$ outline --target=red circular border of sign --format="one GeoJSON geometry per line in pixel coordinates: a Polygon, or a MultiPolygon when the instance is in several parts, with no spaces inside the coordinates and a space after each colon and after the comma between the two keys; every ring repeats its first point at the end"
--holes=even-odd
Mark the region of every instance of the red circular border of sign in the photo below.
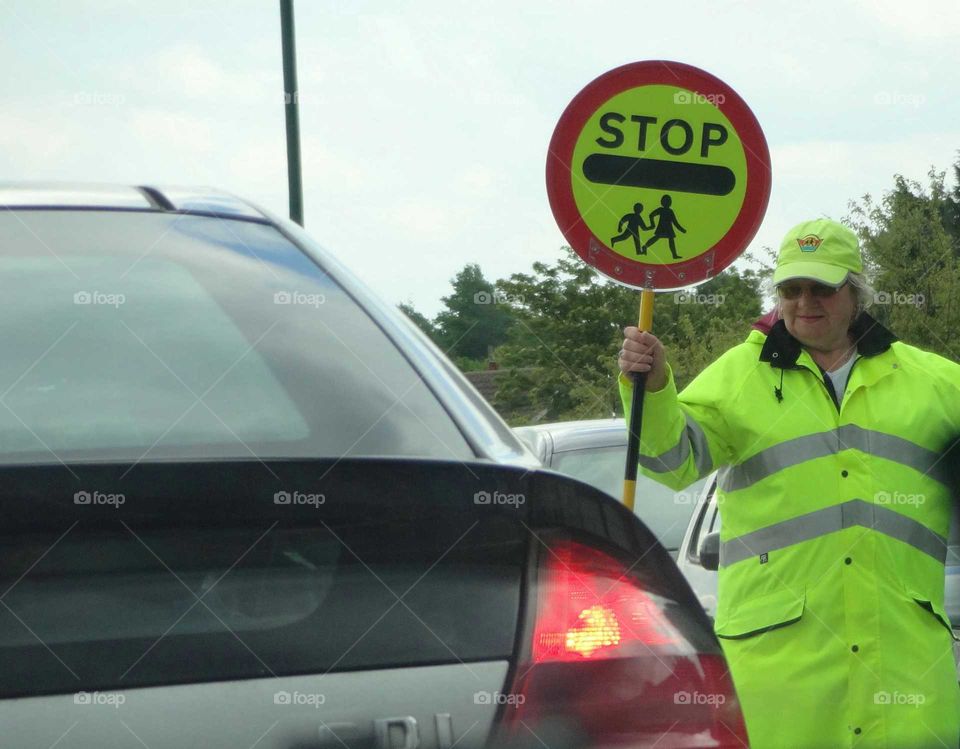
{"type": "Polygon", "coordinates": [[[682,63],[667,61],[644,61],[624,65],[598,77],[577,94],[564,111],[553,133],[547,158],[546,179],[549,202],[555,218],[565,238],[583,260],[613,280],[633,286],[667,290],[680,288],[701,282],[720,273],[741,254],[756,234],[767,208],[771,187],[770,157],[767,143],[756,117],[737,93],[721,80],[701,69],[682,63]],[[618,254],[609,249],[604,241],[596,237],[580,216],[573,193],[570,166],[576,142],[587,121],[603,103],[623,91],[645,85],[679,85],[704,96],[723,94],[724,99],[717,106],[735,128],[744,148],[747,167],[747,186],[741,211],[728,231],[713,247],[714,261],[708,275],[701,255],[683,262],[667,265],[644,264],[618,254]],[[616,265],[621,265],[622,273],[615,272],[616,265]],[[591,241],[596,249],[591,258],[591,241]]]}

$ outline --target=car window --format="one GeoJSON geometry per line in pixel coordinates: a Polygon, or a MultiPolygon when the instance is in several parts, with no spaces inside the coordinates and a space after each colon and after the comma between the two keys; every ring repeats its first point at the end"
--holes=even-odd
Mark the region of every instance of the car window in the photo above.
{"type": "Polygon", "coordinates": [[[595,448],[557,452],[553,456],[551,468],[580,480],[602,490],[615,497],[622,497],[623,471],[625,460],[625,451],[617,446],[607,448],[595,448]]]}
{"type": "MultiPolygon", "coordinates": [[[[643,475],[638,475],[635,504],[635,512],[647,525],[667,549],[679,548],[691,513],[706,480],[700,480],[681,492],[676,492],[643,475]]],[[[551,468],[590,484],[618,499],[622,498],[625,449],[621,446],[616,447],[594,448],[558,452],[554,455],[551,468]]]]}
{"type": "Polygon", "coordinates": [[[709,499],[699,507],[699,513],[693,534],[686,552],[686,557],[688,562],[699,565],[699,551],[702,541],[709,533],[720,530],[720,519],[716,499],[716,484],[714,483],[710,490],[709,499]]]}
{"type": "Polygon", "coordinates": [[[132,460],[273,457],[408,456],[465,459],[474,455],[454,422],[396,346],[340,286],[273,227],[255,222],[146,212],[25,211],[0,215],[0,271],[5,283],[0,302],[0,394],[0,462],[28,463],[79,460],[132,460]]]}
{"type": "Polygon", "coordinates": [[[719,532],[721,528],[721,516],[718,510],[716,499],[716,495],[715,494],[711,496],[709,508],[709,512],[711,516],[710,528],[710,532],[719,532]]]}

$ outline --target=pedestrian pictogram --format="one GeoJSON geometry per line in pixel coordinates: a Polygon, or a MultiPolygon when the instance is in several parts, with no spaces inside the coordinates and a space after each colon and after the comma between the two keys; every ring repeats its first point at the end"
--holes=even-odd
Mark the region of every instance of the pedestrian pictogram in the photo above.
{"type": "Polygon", "coordinates": [[[618,229],[621,233],[611,238],[610,247],[614,246],[616,242],[629,238],[633,239],[636,255],[645,255],[650,245],[662,238],[668,239],[671,256],[675,259],[681,259],[677,252],[675,242],[675,229],[685,233],[685,229],[680,225],[672,208],[672,198],[668,195],[664,195],[660,201],[660,208],[651,212],[649,225],[644,221],[643,212],[643,205],[639,203],[635,204],[633,212],[623,216],[618,223],[618,229]],[[640,230],[654,232],[652,238],[644,242],[639,235],[640,230]]]}
{"type": "Polygon", "coordinates": [[[643,241],[639,234],[639,230],[648,230],[653,227],[648,227],[643,218],[643,205],[640,203],[635,203],[633,212],[627,214],[622,217],[618,225],[618,229],[621,233],[616,236],[611,238],[610,244],[611,248],[617,242],[628,238],[632,238],[637,254],[644,254],[643,241]]]}
{"type": "Polygon", "coordinates": [[[671,256],[675,259],[680,259],[675,247],[675,229],[685,234],[686,230],[679,223],[674,212],[671,207],[673,201],[669,195],[663,195],[660,203],[661,207],[651,213],[651,219],[655,218],[657,223],[654,235],[644,246],[641,254],[645,254],[648,248],[659,239],[664,238],[668,239],[671,256]]]}

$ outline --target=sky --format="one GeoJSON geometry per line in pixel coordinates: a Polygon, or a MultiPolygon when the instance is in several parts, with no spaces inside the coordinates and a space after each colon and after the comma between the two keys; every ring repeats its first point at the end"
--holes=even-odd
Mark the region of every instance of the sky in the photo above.
{"type": "MultiPolygon", "coordinates": [[[[923,182],[931,167],[948,172],[960,147],[960,97],[957,84],[960,7],[952,0],[838,0],[830,2],[576,2],[295,0],[306,229],[390,303],[407,302],[429,317],[437,313],[457,271],[475,261],[491,281],[559,258],[565,242],[548,204],[544,175],[548,142],[564,108],[585,85],[609,69],[642,59],[676,60],[705,69],[732,86],[754,111],[770,147],[773,178],[769,207],[751,248],[777,247],[786,229],[806,218],[847,216],[849,200],[890,190],[895,173],[923,182]]],[[[282,215],[288,214],[279,11],[276,0],[69,0],[0,0],[0,179],[210,186],[231,191],[282,215]]]]}

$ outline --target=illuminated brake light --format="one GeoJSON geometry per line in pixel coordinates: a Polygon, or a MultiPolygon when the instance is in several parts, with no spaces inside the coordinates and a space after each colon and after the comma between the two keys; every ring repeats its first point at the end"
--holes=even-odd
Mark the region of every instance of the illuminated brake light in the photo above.
{"type": "Polygon", "coordinates": [[[621,639],[619,622],[613,610],[605,606],[595,605],[582,611],[579,615],[580,625],[571,629],[567,633],[565,645],[567,652],[578,653],[585,657],[589,657],[600,648],[618,645],[621,639]]]}
{"type": "Polygon", "coordinates": [[[637,650],[646,651],[652,646],[675,644],[682,639],[660,611],[660,606],[625,573],[624,566],[604,553],[576,543],[564,543],[553,548],[543,570],[539,590],[538,613],[534,637],[533,662],[557,661],[620,657],[637,650]]]}

